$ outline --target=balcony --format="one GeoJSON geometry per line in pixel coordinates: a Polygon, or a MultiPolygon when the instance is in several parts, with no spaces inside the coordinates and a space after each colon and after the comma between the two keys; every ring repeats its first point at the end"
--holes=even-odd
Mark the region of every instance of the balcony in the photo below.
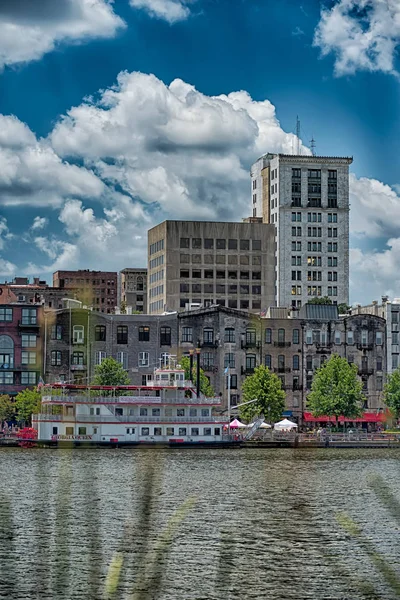
{"type": "Polygon", "coordinates": [[[87,368],[87,366],[83,364],[71,364],[70,366],[70,370],[73,371],[85,371],[87,368]]]}
{"type": "Polygon", "coordinates": [[[53,415],[42,413],[33,416],[34,420],[42,421],[63,422],[72,423],[70,422],[95,424],[100,423],[115,423],[116,421],[124,423],[174,423],[178,424],[183,423],[221,423],[225,424],[227,420],[226,417],[207,416],[207,417],[200,416],[196,417],[192,416],[185,416],[181,417],[175,416],[169,416],[117,415],[112,414],[108,415],[89,415],[85,414],[67,415],[53,415]]]}
{"type": "Polygon", "coordinates": [[[217,341],[203,341],[199,343],[199,347],[204,348],[218,348],[219,346],[219,342],[217,341]]]}
{"type": "Polygon", "coordinates": [[[316,352],[316,353],[325,354],[329,354],[332,352],[330,343],[323,343],[317,342],[316,344],[315,342],[316,352]]]}
{"type": "Polygon", "coordinates": [[[175,397],[165,397],[150,395],[149,394],[126,396],[116,396],[112,395],[106,396],[94,396],[88,395],[87,390],[82,390],[81,394],[70,395],[66,394],[58,394],[48,395],[42,395],[42,404],[69,404],[90,403],[104,405],[112,405],[116,404],[123,405],[138,405],[161,404],[180,405],[184,404],[193,405],[221,405],[221,397],[208,398],[204,397],[195,397],[188,398],[184,396],[175,397]]]}
{"type": "Polygon", "coordinates": [[[374,369],[366,367],[361,366],[358,370],[358,373],[360,376],[365,375],[369,376],[373,374],[374,373],[374,369]]]}
{"type": "Polygon", "coordinates": [[[207,365],[201,365],[201,368],[204,372],[209,373],[217,373],[219,369],[218,368],[217,366],[207,365]]]}
{"type": "Polygon", "coordinates": [[[291,346],[291,342],[289,341],[274,341],[274,346],[277,347],[289,347],[291,346]]]}
{"type": "Polygon", "coordinates": [[[275,373],[289,373],[291,372],[291,368],[289,367],[276,367],[273,369],[275,373]]]}
{"type": "Polygon", "coordinates": [[[244,375],[250,375],[254,374],[254,371],[256,367],[243,367],[242,365],[241,370],[241,374],[244,375]]]}
{"type": "Polygon", "coordinates": [[[301,385],[292,385],[291,388],[292,391],[301,391],[303,389],[301,385]]]}
{"type": "Polygon", "coordinates": [[[261,341],[259,340],[242,340],[241,343],[241,348],[243,349],[260,348],[261,346],[261,341]]]}
{"type": "Polygon", "coordinates": [[[364,350],[369,351],[373,350],[374,346],[374,345],[370,343],[362,344],[364,343],[359,344],[361,343],[357,344],[357,348],[360,350],[364,350]]]}

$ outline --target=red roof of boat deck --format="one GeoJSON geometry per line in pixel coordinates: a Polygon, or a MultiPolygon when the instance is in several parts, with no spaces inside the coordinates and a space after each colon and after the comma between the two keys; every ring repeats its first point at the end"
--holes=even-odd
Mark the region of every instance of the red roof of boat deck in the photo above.
{"type": "MultiPolygon", "coordinates": [[[[375,423],[384,421],[387,415],[384,413],[370,413],[364,412],[362,417],[350,418],[345,418],[342,416],[339,417],[339,422],[354,422],[375,423]]],[[[315,416],[308,412],[304,412],[303,417],[304,421],[309,422],[327,422],[336,423],[336,418],[332,416],[315,416]]]]}

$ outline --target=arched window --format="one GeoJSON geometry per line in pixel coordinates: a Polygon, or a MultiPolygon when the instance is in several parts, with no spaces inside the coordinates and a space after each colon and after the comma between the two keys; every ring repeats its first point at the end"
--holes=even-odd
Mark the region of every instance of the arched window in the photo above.
{"type": "Polygon", "coordinates": [[[299,355],[295,354],[294,356],[293,354],[293,370],[299,370],[299,355]]]}
{"type": "Polygon", "coordinates": [[[137,279],[137,291],[143,291],[144,287],[143,278],[142,276],[138,276],[137,279]]]}
{"type": "Polygon", "coordinates": [[[256,355],[254,354],[247,354],[246,357],[246,370],[254,370],[256,367],[256,355]]]}
{"type": "Polygon", "coordinates": [[[229,328],[225,328],[225,332],[224,341],[227,343],[235,343],[235,329],[231,327],[227,327],[229,328]]]}
{"type": "Polygon", "coordinates": [[[279,329],[278,330],[278,343],[280,344],[284,344],[285,340],[285,329],[281,328],[279,329]]]}
{"type": "Polygon", "coordinates": [[[84,342],[84,326],[80,325],[74,325],[73,328],[73,343],[76,344],[83,344],[84,342]]]}
{"type": "Polygon", "coordinates": [[[272,341],[272,330],[271,328],[267,328],[265,331],[265,342],[266,344],[270,344],[272,341]]]}
{"type": "Polygon", "coordinates": [[[254,328],[247,328],[246,331],[246,345],[254,347],[256,344],[256,329],[254,328]]]}
{"type": "Polygon", "coordinates": [[[278,355],[278,371],[280,372],[284,372],[285,368],[285,356],[283,355],[278,355]]]}
{"type": "Polygon", "coordinates": [[[9,336],[5,335],[0,335],[0,368],[6,369],[14,367],[14,343],[13,339],[9,336]]]}
{"type": "Polygon", "coordinates": [[[312,371],[313,367],[313,359],[312,355],[308,355],[306,358],[306,370],[308,371],[312,371]]]}
{"type": "Polygon", "coordinates": [[[265,366],[269,369],[271,369],[272,365],[272,356],[270,354],[266,354],[268,355],[265,355],[265,366]]]}

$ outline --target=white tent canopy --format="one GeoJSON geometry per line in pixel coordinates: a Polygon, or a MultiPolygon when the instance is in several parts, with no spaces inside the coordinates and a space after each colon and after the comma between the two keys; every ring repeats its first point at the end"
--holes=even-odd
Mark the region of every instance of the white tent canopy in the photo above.
{"type": "MultiPolygon", "coordinates": [[[[269,424],[265,422],[263,422],[260,426],[260,428],[265,429],[269,429],[273,427],[269,424]]],[[[248,425],[248,427],[252,427],[254,424],[254,422],[248,425]]]]}
{"type": "Polygon", "coordinates": [[[299,427],[298,426],[297,424],[285,418],[281,421],[277,423],[275,423],[274,428],[276,430],[289,430],[295,428],[299,427]]]}

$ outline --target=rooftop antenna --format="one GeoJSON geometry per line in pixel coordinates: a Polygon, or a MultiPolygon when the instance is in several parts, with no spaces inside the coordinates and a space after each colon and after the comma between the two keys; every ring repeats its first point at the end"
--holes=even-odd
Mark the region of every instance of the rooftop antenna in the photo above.
{"type": "Polygon", "coordinates": [[[315,156],[316,154],[315,150],[316,148],[316,143],[314,138],[312,137],[311,141],[310,139],[310,144],[312,155],[315,156]]]}
{"type": "Polygon", "coordinates": [[[298,115],[296,118],[296,134],[297,138],[296,147],[296,151],[297,155],[300,155],[300,121],[298,115]]]}

